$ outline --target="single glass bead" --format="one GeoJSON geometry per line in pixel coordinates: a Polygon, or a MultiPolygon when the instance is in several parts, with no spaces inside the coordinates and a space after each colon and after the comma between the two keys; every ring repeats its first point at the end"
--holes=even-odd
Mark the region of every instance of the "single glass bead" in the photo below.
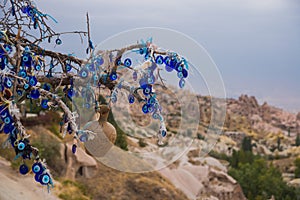
{"type": "Polygon", "coordinates": [[[160,55],[156,57],[155,62],[160,65],[163,64],[164,60],[163,56],[160,55]]]}
{"type": "Polygon", "coordinates": [[[130,104],[134,103],[135,99],[133,95],[131,94],[129,94],[128,99],[128,100],[130,104]]]}
{"type": "Polygon", "coordinates": [[[179,87],[182,88],[185,86],[185,80],[184,79],[180,79],[179,83],[179,87]]]}
{"type": "Polygon", "coordinates": [[[72,153],[75,154],[76,152],[77,146],[78,145],[74,144],[72,146],[72,153]]]}
{"type": "Polygon", "coordinates": [[[84,69],[82,69],[79,73],[79,75],[80,77],[85,79],[86,78],[88,77],[88,70],[84,69]]]}
{"type": "Polygon", "coordinates": [[[30,94],[30,97],[33,99],[38,99],[40,97],[40,93],[38,89],[34,89],[36,90],[32,90],[30,94]]]}
{"type": "Polygon", "coordinates": [[[132,63],[131,59],[127,58],[126,60],[125,58],[124,64],[126,67],[130,67],[132,63]]]}
{"type": "Polygon", "coordinates": [[[48,99],[43,99],[41,103],[41,107],[44,109],[48,109],[49,108],[48,103],[48,99]]]}
{"type": "Polygon", "coordinates": [[[46,173],[47,174],[42,174],[40,178],[40,183],[43,185],[47,185],[50,181],[50,176],[46,173]]]}
{"type": "Polygon", "coordinates": [[[17,145],[18,149],[18,150],[23,151],[24,150],[26,145],[25,144],[24,142],[19,142],[18,147],[17,145]]]}
{"type": "Polygon", "coordinates": [[[61,45],[62,44],[62,40],[58,38],[57,38],[55,42],[56,42],[57,45],[61,45]]]}
{"type": "Polygon", "coordinates": [[[117,75],[116,72],[112,72],[110,76],[110,80],[113,81],[117,79],[117,75]]]}
{"type": "Polygon", "coordinates": [[[19,171],[22,175],[26,175],[29,171],[29,169],[27,165],[26,164],[22,164],[21,166],[20,164],[19,171]]]}

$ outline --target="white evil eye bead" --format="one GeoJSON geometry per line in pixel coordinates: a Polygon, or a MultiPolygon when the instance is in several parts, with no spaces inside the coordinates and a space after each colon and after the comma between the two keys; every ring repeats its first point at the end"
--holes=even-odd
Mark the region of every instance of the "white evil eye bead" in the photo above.
{"type": "Polygon", "coordinates": [[[114,71],[112,74],[111,72],[110,79],[112,81],[113,81],[117,79],[117,75],[114,71]]]}
{"type": "Polygon", "coordinates": [[[70,64],[66,64],[66,70],[67,72],[71,71],[72,67],[70,64]]]}
{"type": "Polygon", "coordinates": [[[88,70],[84,69],[83,69],[79,72],[79,76],[82,78],[87,78],[88,76],[88,70]]]}
{"type": "Polygon", "coordinates": [[[22,164],[21,166],[20,164],[19,170],[20,174],[25,175],[29,172],[29,169],[27,165],[26,164],[22,164]]]}
{"type": "Polygon", "coordinates": [[[164,58],[160,55],[156,57],[155,61],[157,64],[162,65],[164,61],[164,58]]]}
{"type": "Polygon", "coordinates": [[[61,45],[62,44],[62,40],[58,38],[57,38],[55,42],[57,45],[61,45]]]}
{"type": "Polygon", "coordinates": [[[30,97],[33,99],[38,99],[40,97],[40,93],[38,89],[34,89],[36,90],[32,90],[30,94],[30,97]]]}
{"type": "Polygon", "coordinates": [[[182,88],[185,86],[185,80],[184,79],[180,79],[179,83],[179,87],[182,88]]]}
{"type": "Polygon", "coordinates": [[[126,67],[130,67],[132,63],[131,59],[127,58],[126,60],[125,58],[124,64],[126,67]]]}
{"type": "Polygon", "coordinates": [[[17,145],[18,150],[22,151],[23,150],[24,150],[26,145],[25,144],[24,142],[19,142],[18,147],[17,145]]]}
{"type": "Polygon", "coordinates": [[[161,132],[161,136],[164,137],[168,134],[167,133],[166,130],[162,130],[161,132]]]}
{"type": "Polygon", "coordinates": [[[128,100],[130,104],[134,103],[135,99],[133,95],[131,94],[129,94],[128,99],[128,100]]]}
{"type": "Polygon", "coordinates": [[[47,174],[42,174],[40,178],[40,183],[43,185],[47,185],[50,181],[50,176],[46,173],[47,174]]]}

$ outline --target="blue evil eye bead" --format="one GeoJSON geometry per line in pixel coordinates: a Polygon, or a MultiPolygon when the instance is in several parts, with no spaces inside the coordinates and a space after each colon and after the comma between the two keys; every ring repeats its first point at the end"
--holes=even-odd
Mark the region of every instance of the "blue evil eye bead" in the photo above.
{"type": "Polygon", "coordinates": [[[152,86],[148,84],[147,84],[145,88],[143,90],[144,95],[149,95],[152,91],[152,86]]]}
{"type": "Polygon", "coordinates": [[[135,99],[133,95],[131,94],[128,95],[128,100],[130,104],[134,103],[135,99]]]}
{"type": "Polygon", "coordinates": [[[95,68],[93,63],[88,65],[88,69],[91,71],[95,71],[95,68]]]}
{"type": "Polygon", "coordinates": [[[51,87],[49,83],[48,85],[47,83],[43,85],[43,89],[47,91],[50,91],[51,87]]]}
{"type": "Polygon", "coordinates": [[[28,75],[27,74],[25,70],[21,70],[20,69],[19,74],[22,78],[24,78],[28,75]]]}
{"type": "Polygon", "coordinates": [[[184,78],[186,78],[188,75],[188,71],[186,69],[182,69],[182,71],[181,71],[184,78]]]}
{"type": "Polygon", "coordinates": [[[111,101],[112,103],[116,103],[117,101],[117,96],[116,95],[112,95],[111,97],[111,101]]]}
{"type": "Polygon", "coordinates": [[[155,119],[160,119],[160,114],[159,114],[156,112],[155,111],[152,115],[152,118],[155,119]]]}
{"type": "Polygon", "coordinates": [[[151,74],[148,78],[148,84],[154,84],[155,82],[155,78],[153,74],[151,74]]]}
{"type": "Polygon", "coordinates": [[[20,174],[25,175],[29,172],[29,169],[27,165],[26,164],[22,164],[21,166],[20,164],[19,170],[20,174]]]}
{"type": "Polygon", "coordinates": [[[23,151],[24,150],[26,145],[25,144],[25,143],[21,141],[20,143],[19,141],[17,148],[19,149],[17,150],[23,151]]]}
{"type": "Polygon", "coordinates": [[[55,42],[57,45],[61,45],[62,44],[62,40],[58,38],[57,38],[55,42]]]}
{"type": "Polygon", "coordinates": [[[6,44],[4,44],[3,47],[4,47],[6,52],[9,54],[12,52],[12,47],[10,45],[6,44]]]}
{"type": "Polygon", "coordinates": [[[43,185],[47,185],[50,181],[50,177],[48,173],[47,173],[40,175],[39,180],[40,178],[40,183],[43,185]]]}
{"type": "Polygon", "coordinates": [[[157,101],[156,100],[153,96],[149,98],[147,102],[149,103],[147,104],[153,104],[157,101]]]}
{"type": "Polygon", "coordinates": [[[165,65],[170,66],[170,62],[171,60],[169,56],[166,56],[164,60],[165,65]]]}
{"type": "Polygon", "coordinates": [[[37,80],[35,76],[29,76],[29,83],[31,86],[35,86],[37,84],[37,80]]]}
{"type": "Polygon", "coordinates": [[[5,124],[11,124],[11,120],[12,121],[10,116],[6,116],[8,117],[5,117],[3,121],[4,121],[5,124]]]}
{"type": "Polygon", "coordinates": [[[5,78],[4,81],[4,85],[7,89],[8,88],[12,87],[12,82],[9,78],[5,78]]]}
{"type": "Polygon", "coordinates": [[[142,55],[146,53],[146,48],[140,48],[139,51],[140,54],[142,55]]]}
{"type": "Polygon", "coordinates": [[[74,144],[72,146],[72,153],[75,154],[76,152],[77,146],[78,145],[74,144]]]}
{"type": "Polygon", "coordinates": [[[22,60],[24,62],[28,62],[29,58],[29,56],[27,55],[23,55],[22,60]]]}
{"type": "Polygon", "coordinates": [[[35,70],[40,71],[41,70],[41,66],[39,65],[35,65],[34,68],[35,70]]]}
{"type": "Polygon", "coordinates": [[[36,182],[39,182],[40,184],[40,180],[41,174],[35,174],[35,178],[34,176],[36,182]]]}
{"type": "Polygon", "coordinates": [[[103,64],[104,62],[103,58],[100,56],[98,57],[97,57],[96,61],[96,65],[100,65],[99,66],[103,64]]]}
{"type": "Polygon", "coordinates": [[[137,79],[137,72],[135,70],[133,73],[133,80],[136,81],[137,79]]]}
{"type": "Polygon", "coordinates": [[[164,58],[160,55],[156,57],[155,61],[157,64],[162,65],[164,62],[164,58]]]}
{"type": "Polygon", "coordinates": [[[116,61],[116,65],[119,66],[122,64],[121,60],[119,59],[117,60],[116,61]]]}
{"type": "Polygon", "coordinates": [[[176,71],[180,72],[184,69],[183,68],[181,64],[176,64],[176,68],[175,66],[176,70],[176,71]]]}
{"type": "Polygon", "coordinates": [[[89,109],[91,107],[89,103],[86,103],[85,106],[85,108],[89,109]]]}
{"type": "Polygon", "coordinates": [[[72,98],[73,97],[75,93],[72,87],[69,89],[68,88],[67,94],[69,98],[72,98]]]}
{"type": "Polygon", "coordinates": [[[82,142],[87,142],[88,139],[86,134],[83,134],[79,136],[79,140],[82,142]]]}
{"type": "Polygon", "coordinates": [[[49,108],[48,103],[48,99],[43,99],[41,102],[41,107],[44,109],[48,109],[49,108]]]}
{"type": "Polygon", "coordinates": [[[161,130],[161,136],[164,137],[167,135],[167,134],[166,130],[161,130]]]}
{"type": "Polygon", "coordinates": [[[43,168],[41,164],[42,163],[34,163],[32,166],[32,171],[36,174],[41,174],[43,172],[43,168]]]}
{"type": "Polygon", "coordinates": [[[148,112],[151,113],[155,111],[155,109],[153,105],[149,104],[148,105],[148,112]]]}
{"type": "Polygon", "coordinates": [[[144,104],[142,108],[143,113],[147,114],[149,112],[148,108],[148,104],[144,104]]]}
{"type": "Polygon", "coordinates": [[[84,69],[83,69],[79,72],[79,76],[82,78],[87,78],[88,76],[88,70],[84,69]]]}
{"type": "Polygon", "coordinates": [[[126,58],[124,62],[124,64],[126,67],[130,67],[132,63],[131,59],[127,58],[126,58]]]}
{"type": "Polygon", "coordinates": [[[144,77],[139,80],[140,87],[144,89],[148,84],[147,81],[148,81],[147,78],[144,77]]]}
{"type": "Polygon", "coordinates": [[[33,99],[38,99],[40,97],[40,93],[38,89],[34,89],[36,90],[32,90],[30,94],[30,97],[33,99]]]}
{"type": "Polygon", "coordinates": [[[182,72],[178,72],[177,75],[177,77],[181,79],[182,77],[183,79],[183,73],[182,72]]]}
{"type": "Polygon", "coordinates": [[[110,75],[110,80],[114,81],[115,80],[117,79],[117,75],[116,72],[112,72],[110,75]]]}
{"type": "Polygon", "coordinates": [[[17,90],[17,94],[20,96],[24,95],[23,94],[23,91],[21,90],[17,90]]]}
{"type": "Polygon", "coordinates": [[[14,128],[14,126],[10,124],[6,124],[3,128],[3,132],[6,134],[9,134],[14,128]]]}
{"type": "Polygon", "coordinates": [[[185,80],[184,79],[180,79],[179,83],[179,87],[182,88],[185,86],[185,80]]]}
{"type": "Polygon", "coordinates": [[[165,68],[167,72],[172,72],[174,68],[170,67],[172,66],[166,65],[165,68]]]}
{"type": "Polygon", "coordinates": [[[29,87],[29,84],[26,83],[26,85],[25,83],[23,87],[26,91],[29,87]]]}
{"type": "Polygon", "coordinates": [[[66,70],[67,72],[71,71],[72,67],[70,64],[66,64],[66,70]]]}

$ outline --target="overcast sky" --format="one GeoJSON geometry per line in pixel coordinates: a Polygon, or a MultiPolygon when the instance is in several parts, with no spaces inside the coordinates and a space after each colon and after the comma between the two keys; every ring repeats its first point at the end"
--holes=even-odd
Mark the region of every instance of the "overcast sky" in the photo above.
{"type": "MultiPolygon", "coordinates": [[[[110,36],[129,29],[145,27],[157,27],[170,28],[181,32],[193,38],[206,49],[219,68],[224,81],[227,97],[237,97],[241,94],[255,95],[262,104],[264,100],[271,104],[292,111],[300,111],[300,0],[251,0],[247,1],[235,0],[186,0],[182,1],[176,0],[171,1],[153,0],[149,1],[133,0],[88,0],[84,1],[64,0],[52,0],[50,1],[36,1],[39,8],[55,17],[59,22],[55,27],[56,31],[85,30],[85,13],[89,12],[91,22],[92,40],[97,44],[110,36]]],[[[80,56],[84,56],[84,49],[72,38],[63,38],[64,45],[58,48],[62,50],[74,51],[80,56]]]]}

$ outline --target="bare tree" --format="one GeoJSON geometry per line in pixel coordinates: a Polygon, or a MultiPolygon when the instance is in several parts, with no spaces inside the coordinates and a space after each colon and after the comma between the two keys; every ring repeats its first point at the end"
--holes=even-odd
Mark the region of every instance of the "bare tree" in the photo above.
{"type": "MultiPolygon", "coordinates": [[[[91,39],[88,13],[87,17],[87,31],[64,32],[60,33],[54,31],[48,21],[56,21],[53,17],[40,11],[31,0],[5,0],[0,6],[3,15],[0,21],[0,79],[1,83],[0,87],[1,101],[0,109],[1,119],[1,131],[8,135],[7,145],[11,145],[15,150],[17,157],[24,159],[35,159],[32,169],[35,174],[35,180],[48,187],[54,184],[45,163],[39,157],[37,148],[31,146],[25,129],[20,120],[19,107],[22,102],[30,100],[37,100],[42,109],[60,109],[64,112],[63,121],[63,136],[68,132],[74,136],[73,152],[75,153],[78,143],[93,138],[94,132],[80,130],[76,119],[78,114],[73,99],[79,93],[83,94],[82,98],[92,107],[99,110],[98,93],[92,91],[101,90],[110,90],[109,103],[116,103],[118,90],[126,91],[129,103],[140,102],[145,102],[141,111],[160,121],[160,130],[157,135],[159,145],[163,143],[163,138],[167,135],[165,124],[161,112],[161,107],[152,88],[156,85],[166,87],[160,73],[163,65],[167,71],[176,71],[179,81],[179,86],[184,87],[185,79],[188,75],[188,65],[186,59],[174,52],[163,50],[154,45],[150,39],[118,49],[96,51],[91,39]],[[45,49],[45,43],[53,43],[57,45],[63,45],[60,36],[66,34],[78,34],[82,40],[87,40],[87,59],[81,59],[71,55],[45,49]],[[129,52],[134,52],[144,56],[144,62],[137,68],[132,66],[131,59],[122,56],[129,52]],[[125,71],[130,71],[134,80],[138,82],[139,86],[135,87],[121,78],[125,71]],[[63,94],[58,93],[63,87],[63,94]]],[[[30,170],[26,165],[20,165],[20,173],[25,174],[30,170]]]]}

